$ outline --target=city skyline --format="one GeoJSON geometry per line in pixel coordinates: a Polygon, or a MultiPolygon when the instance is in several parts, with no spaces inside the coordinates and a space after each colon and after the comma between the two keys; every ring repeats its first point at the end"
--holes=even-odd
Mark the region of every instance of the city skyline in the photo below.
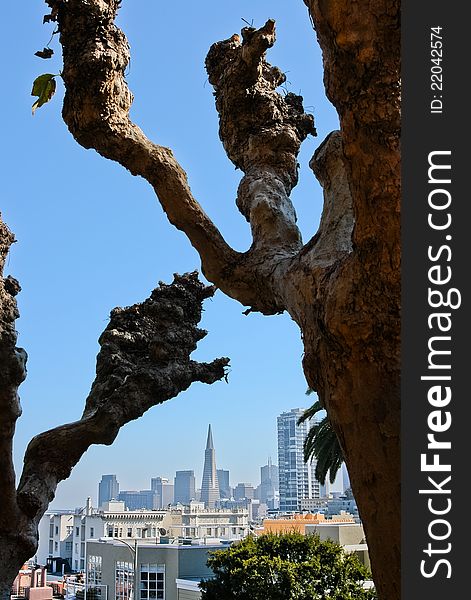
{"type": "MultiPolygon", "coordinates": [[[[141,495],[148,503],[151,490],[160,494],[159,502],[154,501],[154,509],[162,508],[170,502],[170,493],[175,495],[177,488],[175,484],[179,475],[185,478],[191,477],[191,489],[195,491],[194,498],[200,501],[204,501],[200,495],[202,490],[203,476],[198,480],[193,469],[177,469],[173,475],[168,470],[162,475],[157,476],[149,471],[145,485],[138,487],[123,489],[119,482],[121,478],[121,473],[103,474],[98,484],[97,502],[95,503],[93,494],[89,495],[92,500],[92,505],[99,508],[101,494],[105,501],[112,499],[114,494],[116,500],[123,500],[127,504],[131,502],[129,508],[134,510],[140,508],[136,503],[137,496],[141,495]],[[166,494],[166,498],[162,503],[162,484],[169,486],[169,490],[166,494]],[[108,497],[104,497],[107,492],[108,497]]],[[[213,440],[211,424],[209,424],[207,433],[204,464],[210,466],[217,474],[218,485],[220,486],[220,476],[226,479],[235,500],[240,494],[240,488],[247,486],[251,489],[251,493],[245,497],[257,497],[261,502],[266,502],[265,496],[273,498],[273,492],[283,486],[273,480],[278,478],[279,466],[273,463],[271,456],[267,456],[267,462],[258,467],[258,477],[250,481],[246,478],[239,480],[231,476],[231,469],[218,468],[214,453],[215,449],[213,440]]],[[[300,442],[307,432],[308,423],[304,422],[300,428],[295,424],[303,409],[297,408],[284,412],[277,417],[278,429],[278,444],[280,444],[280,423],[286,422],[281,426],[281,430],[289,430],[290,426],[300,431],[296,435],[295,446],[299,446],[300,442]]],[[[332,491],[344,491],[349,476],[343,465],[334,485],[327,486],[332,491]]],[[[312,497],[318,497],[325,488],[316,481],[308,486],[313,492],[312,497]]],[[[313,474],[313,466],[309,467],[305,465],[302,470],[308,469],[313,474]]],[[[284,509],[292,510],[294,506],[289,507],[285,504],[284,509]]],[[[173,495],[173,503],[179,502],[173,495]]],[[[277,452],[280,459],[280,445],[277,452]]],[[[60,508],[56,505],[50,506],[56,509],[60,508]]],[[[300,447],[296,453],[300,455],[300,447]]],[[[310,497],[309,493],[304,497],[310,497]]],[[[61,508],[73,508],[70,506],[61,508]]]]}
{"type": "Polygon", "coordinates": [[[102,504],[111,500],[117,500],[124,501],[127,508],[131,510],[136,510],[140,508],[155,509],[160,509],[171,503],[180,503],[185,504],[192,500],[202,501],[208,508],[213,508],[216,502],[221,499],[231,499],[253,498],[259,493],[258,497],[261,502],[266,502],[268,497],[273,500],[275,491],[278,490],[278,466],[273,464],[269,455],[267,464],[260,466],[260,477],[259,484],[245,481],[231,484],[230,470],[217,468],[211,425],[209,423],[204,459],[203,475],[199,486],[194,474],[194,470],[177,470],[172,484],[171,477],[157,476],[150,476],[150,489],[137,489],[127,490],[121,489],[116,473],[112,474],[103,474],[98,485],[98,500],[97,507],[101,508],[102,504]],[[251,490],[250,494],[245,493],[246,488],[251,490]],[[167,487],[167,492],[163,491],[163,486],[167,487]],[[244,489],[242,496],[240,487],[244,489]]]}
{"type": "MultiPolygon", "coordinates": [[[[185,469],[178,467],[174,470],[162,468],[159,475],[149,470],[142,474],[143,479],[133,479],[142,482],[137,485],[129,485],[129,473],[122,472],[116,469],[111,474],[100,474],[94,485],[95,491],[84,494],[92,499],[92,506],[100,507],[100,489],[105,480],[108,486],[109,478],[113,478],[118,485],[120,499],[124,499],[124,493],[143,493],[148,492],[155,487],[155,482],[161,478],[174,488],[174,483],[177,473],[192,473],[195,481],[195,491],[201,492],[204,467],[200,468],[202,463],[204,466],[203,456],[207,456],[208,449],[214,450],[214,446],[211,423],[209,425],[206,434],[206,440],[205,449],[201,451],[199,461],[196,456],[192,459],[195,464],[185,469]]],[[[215,463],[216,473],[229,472],[229,483],[232,490],[239,484],[252,485],[255,491],[259,485],[263,484],[264,479],[273,468],[278,472],[280,466],[273,463],[270,453],[260,465],[253,464],[245,465],[245,471],[234,471],[230,465],[220,465],[218,459],[215,463]],[[238,477],[233,473],[244,473],[249,471],[255,474],[254,478],[238,477]]],[[[293,424],[305,408],[298,407],[282,411],[276,418],[276,426],[278,433],[277,450],[274,454],[279,464],[280,450],[279,444],[280,426],[280,420],[287,416],[295,415],[293,424]]],[[[348,475],[343,466],[336,480],[336,486],[329,485],[329,490],[338,491],[337,486],[345,487],[344,483],[348,480],[348,475]]],[[[74,498],[74,503],[67,505],[59,505],[57,501],[51,502],[51,509],[69,509],[77,507],[83,499],[82,495],[74,498]]],[[[324,487],[316,481],[315,487],[321,492],[324,487]]],[[[309,424],[305,422],[302,428],[305,435],[309,424]]],[[[304,467],[313,473],[314,467],[304,467]]]]}

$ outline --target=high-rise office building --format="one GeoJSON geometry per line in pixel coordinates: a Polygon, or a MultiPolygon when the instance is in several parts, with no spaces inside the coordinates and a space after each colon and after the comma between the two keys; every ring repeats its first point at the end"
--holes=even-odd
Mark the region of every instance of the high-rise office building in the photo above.
{"type": "Polygon", "coordinates": [[[107,502],[113,499],[118,499],[119,491],[119,484],[115,474],[111,474],[107,475],[103,475],[98,487],[98,504],[99,508],[104,502],[107,502]]]}
{"type": "Polygon", "coordinates": [[[215,452],[212,435],[211,426],[209,424],[205,455],[201,491],[201,502],[204,502],[206,508],[214,508],[217,500],[220,500],[220,495],[216,465],[215,452]]]}
{"type": "Polygon", "coordinates": [[[269,456],[267,465],[265,465],[260,468],[261,476],[261,482],[258,488],[258,497],[262,503],[268,504],[270,500],[274,500],[279,489],[279,475],[278,466],[272,464],[271,456],[270,458],[269,456]]]}
{"type": "Polygon", "coordinates": [[[176,475],[174,479],[174,502],[186,505],[192,500],[196,500],[196,485],[194,471],[192,470],[184,470],[182,471],[176,471],[176,475]]]}
{"type": "Polygon", "coordinates": [[[220,495],[220,499],[230,499],[232,496],[232,490],[230,486],[230,474],[229,470],[217,469],[217,475],[219,487],[220,495]]]}
{"type": "Polygon", "coordinates": [[[308,420],[298,425],[297,421],[304,413],[303,409],[297,408],[281,414],[277,419],[278,437],[278,456],[280,503],[280,511],[299,511],[301,507],[300,499],[320,497],[320,485],[315,476],[316,460],[304,463],[303,448],[303,443],[312,424],[308,420]]]}
{"type": "Polygon", "coordinates": [[[250,500],[254,499],[254,495],[255,491],[251,483],[246,483],[242,482],[237,484],[237,485],[234,489],[234,500],[250,499],[250,500]]]}
{"type": "Polygon", "coordinates": [[[272,464],[272,460],[270,456],[268,459],[268,463],[260,468],[261,479],[261,483],[269,482],[273,484],[276,490],[278,486],[279,473],[277,465],[272,464]]]}
{"type": "Polygon", "coordinates": [[[347,468],[345,463],[343,463],[341,469],[343,481],[343,492],[344,492],[351,487],[350,480],[347,468]]]}
{"type": "Polygon", "coordinates": [[[160,477],[156,477],[151,479],[151,490],[156,493],[159,497],[158,502],[158,508],[164,508],[168,506],[168,504],[173,504],[174,500],[174,484],[169,482],[168,478],[160,477]]]}

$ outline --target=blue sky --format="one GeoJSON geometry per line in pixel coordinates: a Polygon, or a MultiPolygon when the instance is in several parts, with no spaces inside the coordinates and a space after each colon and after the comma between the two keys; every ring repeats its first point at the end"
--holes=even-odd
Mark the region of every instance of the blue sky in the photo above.
{"type": "MultiPolygon", "coordinates": [[[[60,78],[54,99],[31,116],[31,85],[37,74],[60,71],[60,49],[56,38],[51,44],[56,53],[48,62],[33,55],[48,42],[53,25],[41,25],[47,7],[41,0],[25,3],[6,3],[2,13],[4,76],[1,155],[2,189],[0,211],[18,240],[11,252],[7,270],[21,281],[19,343],[29,352],[28,377],[20,389],[23,415],[18,422],[14,452],[18,473],[27,441],[39,431],[79,418],[94,375],[97,342],[111,308],[144,300],[159,280],[170,281],[173,273],[199,269],[199,259],[184,235],[169,225],[149,185],[118,166],[77,145],[65,127],[60,114],[63,90],[60,78]]],[[[227,38],[244,26],[243,18],[259,27],[269,18],[277,19],[278,42],[269,53],[269,60],[287,73],[288,89],[304,96],[304,106],[314,112],[319,137],[306,140],[300,156],[300,182],[292,194],[305,242],[314,234],[320,217],[322,193],[307,163],[328,132],[338,127],[336,113],[324,95],[320,52],[303,0],[243,0],[233,3],[211,0],[200,3],[177,0],[169,4],[146,0],[124,0],[119,20],[131,43],[132,60],[127,80],[135,96],[132,117],[153,141],[171,147],[187,172],[193,193],[233,246],[242,251],[249,246],[249,228],[234,202],[240,175],[228,160],[219,141],[217,115],[204,68],[205,55],[212,42],[227,38]]],[[[229,383],[199,384],[162,406],[154,407],[143,418],[124,427],[112,447],[91,447],[68,480],[60,485],[53,507],[81,507],[87,495],[95,502],[101,473],[116,473],[122,489],[146,489],[153,475],[173,477],[176,469],[194,469],[200,484],[208,422],[212,424],[218,467],[231,470],[231,485],[240,481],[259,482],[259,470],[270,454],[276,463],[276,416],[282,412],[312,402],[305,396],[306,384],[301,368],[302,348],[298,329],[288,316],[242,315],[243,307],[219,293],[205,305],[203,325],[209,332],[194,356],[206,361],[218,356],[231,356],[229,383]]]]}

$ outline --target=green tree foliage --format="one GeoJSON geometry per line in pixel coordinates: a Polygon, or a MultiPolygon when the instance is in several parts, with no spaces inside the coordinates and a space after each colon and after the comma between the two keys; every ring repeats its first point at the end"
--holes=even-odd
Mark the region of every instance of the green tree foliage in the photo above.
{"type": "MultiPolygon", "coordinates": [[[[324,485],[328,472],[330,481],[333,484],[336,476],[340,468],[344,459],[342,451],[337,437],[327,415],[320,422],[313,425],[309,431],[304,442],[304,460],[307,462],[314,457],[317,461],[315,475],[318,481],[324,485]]],[[[317,412],[324,410],[319,400],[308,409],[304,413],[298,420],[298,424],[314,417],[317,412]]]]}
{"type": "Polygon", "coordinates": [[[218,550],[211,554],[208,563],[214,573],[214,578],[201,582],[202,600],[372,600],[377,598],[374,589],[365,590],[362,583],[371,577],[368,569],[361,564],[356,556],[344,552],[340,545],[332,541],[320,541],[319,537],[314,535],[303,535],[294,532],[282,534],[265,534],[258,537],[250,536],[224,550],[218,550]]]}

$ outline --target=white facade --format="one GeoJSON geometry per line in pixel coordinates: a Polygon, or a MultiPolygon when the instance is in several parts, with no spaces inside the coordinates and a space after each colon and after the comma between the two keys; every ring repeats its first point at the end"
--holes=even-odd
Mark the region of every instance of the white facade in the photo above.
{"type": "Polygon", "coordinates": [[[204,503],[192,502],[187,506],[180,506],[172,509],[174,520],[171,531],[176,537],[204,539],[205,538],[216,538],[224,540],[236,540],[241,539],[249,534],[249,511],[243,508],[231,509],[212,509],[204,508],[204,503]]]}
{"type": "Polygon", "coordinates": [[[70,512],[55,513],[47,512],[40,521],[39,526],[39,546],[36,555],[36,560],[38,564],[45,565],[48,557],[56,556],[68,559],[70,564],[72,560],[74,515],[70,512]]]}
{"type": "Polygon", "coordinates": [[[111,501],[103,504],[104,510],[92,509],[89,502],[84,510],[78,512],[56,513],[49,511],[42,518],[39,525],[39,545],[37,553],[37,560],[39,564],[46,564],[48,557],[61,557],[67,559],[72,570],[81,571],[85,569],[86,540],[97,539],[104,537],[129,539],[142,538],[157,538],[168,533],[172,522],[172,517],[168,511],[125,511],[123,502],[111,501]]]}

